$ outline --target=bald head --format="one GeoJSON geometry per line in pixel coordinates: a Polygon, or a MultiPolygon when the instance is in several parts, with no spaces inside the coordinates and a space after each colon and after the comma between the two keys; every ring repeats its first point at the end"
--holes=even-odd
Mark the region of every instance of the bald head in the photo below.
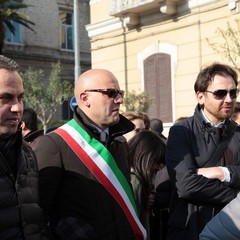
{"type": "Polygon", "coordinates": [[[116,87],[119,89],[118,81],[117,80],[113,73],[107,70],[103,69],[92,69],[87,71],[80,75],[75,85],[75,95],[78,106],[82,109],[85,107],[85,103],[83,106],[83,101],[81,101],[81,94],[85,92],[85,90],[94,89],[117,88],[116,87]]]}
{"type": "Polygon", "coordinates": [[[123,95],[120,94],[120,89],[119,84],[116,77],[110,71],[103,69],[94,69],[87,71],[80,75],[75,85],[75,95],[78,106],[85,114],[101,128],[107,127],[119,121],[119,110],[120,106],[123,102],[123,95]],[[106,93],[106,89],[113,91],[118,92],[114,97],[110,96],[106,93]]]}
{"type": "Polygon", "coordinates": [[[109,82],[113,82],[118,83],[118,82],[115,76],[110,71],[103,69],[93,69],[89,70],[80,75],[75,85],[75,95],[76,99],[78,99],[81,93],[88,89],[106,88],[105,84],[109,82]]]}

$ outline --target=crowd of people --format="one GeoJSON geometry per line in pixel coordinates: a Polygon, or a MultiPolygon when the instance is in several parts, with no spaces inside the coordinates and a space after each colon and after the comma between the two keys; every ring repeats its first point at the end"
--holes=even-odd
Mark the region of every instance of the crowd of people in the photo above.
{"type": "Polygon", "coordinates": [[[39,129],[37,114],[34,109],[24,108],[24,82],[19,73],[19,65],[13,60],[0,54],[0,215],[0,239],[33,240],[98,240],[231,240],[240,239],[240,228],[238,207],[240,203],[240,135],[238,118],[239,104],[237,100],[238,92],[238,77],[236,71],[228,65],[215,63],[200,70],[194,85],[197,104],[193,115],[189,117],[182,117],[176,120],[171,128],[167,137],[163,133],[163,122],[158,118],[151,118],[144,112],[119,112],[124,99],[124,91],[120,89],[118,81],[112,72],[102,69],[91,69],[81,74],[75,84],[74,95],[77,102],[72,119],[59,127],[54,127],[46,133],[39,129]]]}

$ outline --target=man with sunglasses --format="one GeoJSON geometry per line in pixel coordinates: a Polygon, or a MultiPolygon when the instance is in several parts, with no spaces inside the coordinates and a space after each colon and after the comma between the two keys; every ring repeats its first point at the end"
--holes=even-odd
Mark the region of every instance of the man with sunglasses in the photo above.
{"type": "Polygon", "coordinates": [[[172,199],[170,205],[170,213],[168,235],[168,240],[198,240],[200,233],[207,222],[235,197],[240,188],[240,134],[236,123],[231,118],[239,91],[237,88],[238,83],[237,74],[231,67],[223,64],[215,63],[199,71],[194,87],[195,92],[198,103],[193,116],[182,121],[172,126],[170,130],[167,144],[166,163],[172,185],[172,199]]]}
{"type": "Polygon", "coordinates": [[[74,110],[74,117],[67,123],[50,133],[41,137],[34,149],[39,163],[40,171],[39,175],[40,187],[40,201],[50,222],[51,229],[57,239],[65,240],[82,239],[118,240],[146,239],[146,233],[138,219],[130,185],[130,170],[128,158],[128,150],[126,140],[122,135],[134,129],[134,125],[119,113],[121,104],[123,103],[124,91],[120,90],[119,84],[116,78],[111,72],[101,69],[92,69],[80,75],[75,85],[75,95],[78,106],[74,110]]]}

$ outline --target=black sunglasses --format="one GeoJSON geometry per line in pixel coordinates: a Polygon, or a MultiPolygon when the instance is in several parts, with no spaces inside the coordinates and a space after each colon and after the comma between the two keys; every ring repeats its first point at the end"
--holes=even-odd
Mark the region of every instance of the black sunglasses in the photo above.
{"type": "Polygon", "coordinates": [[[88,89],[90,90],[85,90],[85,92],[99,92],[106,95],[110,98],[114,98],[115,99],[118,95],[119,94],[123,99],[124,95],[124,91],[123,90],[113,89],[88,89]]]}
{"type": "Polygon", "coordinates": [[[207,92],[212,93],[214,95],[215,99],[220,100],[226,97],[228,93],[230,94],[230,98],[232,99],[236,99],[239,93],[239,89],[231,89],[230,91],[223,89],[218,89],[220,90],[216,90],[212,92],[213,91],[204,91],[207,92]]]}

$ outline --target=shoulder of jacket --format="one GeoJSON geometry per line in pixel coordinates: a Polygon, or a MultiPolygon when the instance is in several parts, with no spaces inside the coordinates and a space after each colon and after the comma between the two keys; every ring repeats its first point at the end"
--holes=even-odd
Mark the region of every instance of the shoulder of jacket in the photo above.
{"type": "Polygon", "coordinates": [[[30,171],[38,171],[38,168],[36,156],[32,149],[27,143],[23,141],[22,147],[23,153],[23,158],[25,162],[27,170],[30,171]]]}
{"type": "Polygon", "coordinates": [[[237,130],[235,131],[240,133],[240,125],[237,125],[236,129],[237,130]]]}

